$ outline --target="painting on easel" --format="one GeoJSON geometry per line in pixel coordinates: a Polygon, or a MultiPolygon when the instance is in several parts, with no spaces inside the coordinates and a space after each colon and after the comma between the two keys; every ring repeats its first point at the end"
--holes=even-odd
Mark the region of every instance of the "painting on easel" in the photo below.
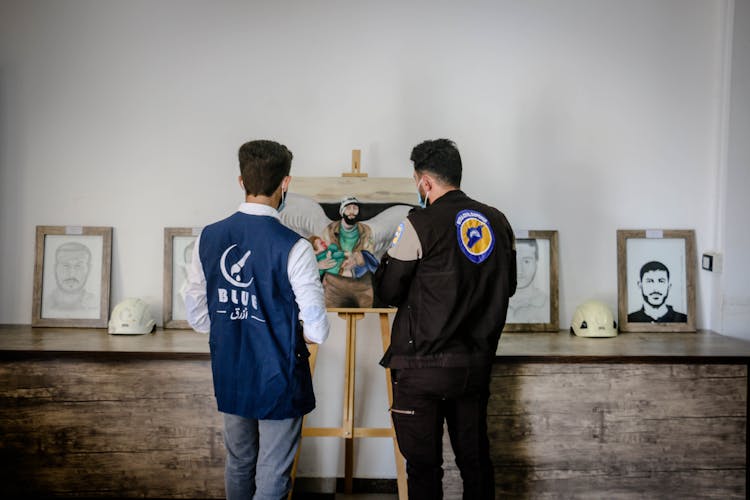
{"type": "Polygon", "coordinates": [[[413,180],[409,178],[371,178],[359,170],[359,151],[353,152],[352,171],[339,177],[293,177],[285,207],[281,214],[281,222],[310,240],[318,262],[318,268],[325,292],[327,308],[361,308],[384,307],[373,296],[372,275],[377,268],[381,257],[389,247],[399,225],[413,208],[414,191],[413,180]]]}

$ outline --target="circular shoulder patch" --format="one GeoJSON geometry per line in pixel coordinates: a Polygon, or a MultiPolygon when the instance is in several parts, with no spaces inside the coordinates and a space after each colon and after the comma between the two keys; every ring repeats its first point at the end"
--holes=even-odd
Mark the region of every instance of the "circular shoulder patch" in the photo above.
{"type": "Polygon", "coordinates": [[[478,264],[482,262],[488,258],[494,248],[495,240],[494,233],[488,220],[483,214],[473,210],[463,210],[457,214],[455,221],[457,229],[457,237],[459,246],[467,258],[472,262],[478,264]]]}
{"type": "Polygon", "coordinates": [[[404,231],[404,222],[401,222],[396,230],[396,231],[392,239],[390,247],[391,248],[395,247],[398,243],[404,231]]]}

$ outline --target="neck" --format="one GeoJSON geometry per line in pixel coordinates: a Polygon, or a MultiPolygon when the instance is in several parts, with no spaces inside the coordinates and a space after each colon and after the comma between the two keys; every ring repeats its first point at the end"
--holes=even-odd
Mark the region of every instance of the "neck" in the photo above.
{"type": "Polygon", "coordinates": [[[246,195],[245,201],[248,203],[253,203],[265,205],[269,206],[275,209],[279,206],[281,200],[280,196],[275,193],[271,196],[259,195],[246,195]]]}
{"type": "Polygon", "coordinates": [[[436,201],[443,196],[449,192],[459,190],[459,187],[449,186],[441,186],[433,183],[433,189],[429,193],[428,199],[430,204],[434,203],[436,201]]]}
{"type": "Polygon", "coordinates": [[[644,305],[644,310],[645,314],[654,319],[658,319],[665,315],[668,311],[667,305],[665,303],[658,307],[655,307],[644,301],[643,307],[644,305]]]}

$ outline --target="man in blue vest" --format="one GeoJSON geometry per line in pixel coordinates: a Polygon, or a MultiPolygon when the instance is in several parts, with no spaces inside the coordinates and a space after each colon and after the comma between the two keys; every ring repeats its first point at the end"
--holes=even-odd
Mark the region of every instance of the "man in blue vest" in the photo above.
{"type": "Polygon", "coordinates": [[[228,218],[205,227],[196,241],[189,273],[186,306],[188,322],[198,332],[209,333],[214,390],[219,410],[224,415],[224,438],[227,451],[225,482],[227,499],[281,499],[287,496],[291,485],[290,474],[301,433],[302,417],[316,407],[305,342],[321,344],[330,333],[314,250],[307,240],[281,224],[279,217],[290,181],[292,153],[284,146],[273,141],[259,140],[246,143],[239,150],[240,184],[245,191],[246,201],[228,218]]]}

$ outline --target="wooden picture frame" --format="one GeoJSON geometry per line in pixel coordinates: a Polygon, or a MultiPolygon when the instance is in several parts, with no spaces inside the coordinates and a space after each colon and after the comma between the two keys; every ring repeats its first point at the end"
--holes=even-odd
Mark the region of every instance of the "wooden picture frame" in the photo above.
{"type": "Polygon", "coordinates": [[[32,327],[77,327],[106,328],[109,316],[112,242],[112,227],[63,226],[37,226],[32,311],[32,327]]]}
{"type": "Polygon", "coordinates": [[[163,292],[163,328],[168,329],[190,329],[186,316],[183,293],[187,275],[187,268],[192,258],[192,249],[201,229],[196,227],[170,227],[164,229],[164,245],[163,292]]]}
{"type": "Polygon", "coordinates": [[[694,230],[617,230],[618,299],[618,318],[620,332],[695,332],[695,269],[697,265],[695,235],[694,230]],[[662,314],[655,320],[654,314],[662,314]]]}
{"type": "Polygon", "coordinates": [[[524,230],[515,232],[515,239],[517,262],[517,289],[510,301],[504,331],[511,332],[555,332],[559,330],[559,283],[558,232],[554,230],[524,230]]]}

